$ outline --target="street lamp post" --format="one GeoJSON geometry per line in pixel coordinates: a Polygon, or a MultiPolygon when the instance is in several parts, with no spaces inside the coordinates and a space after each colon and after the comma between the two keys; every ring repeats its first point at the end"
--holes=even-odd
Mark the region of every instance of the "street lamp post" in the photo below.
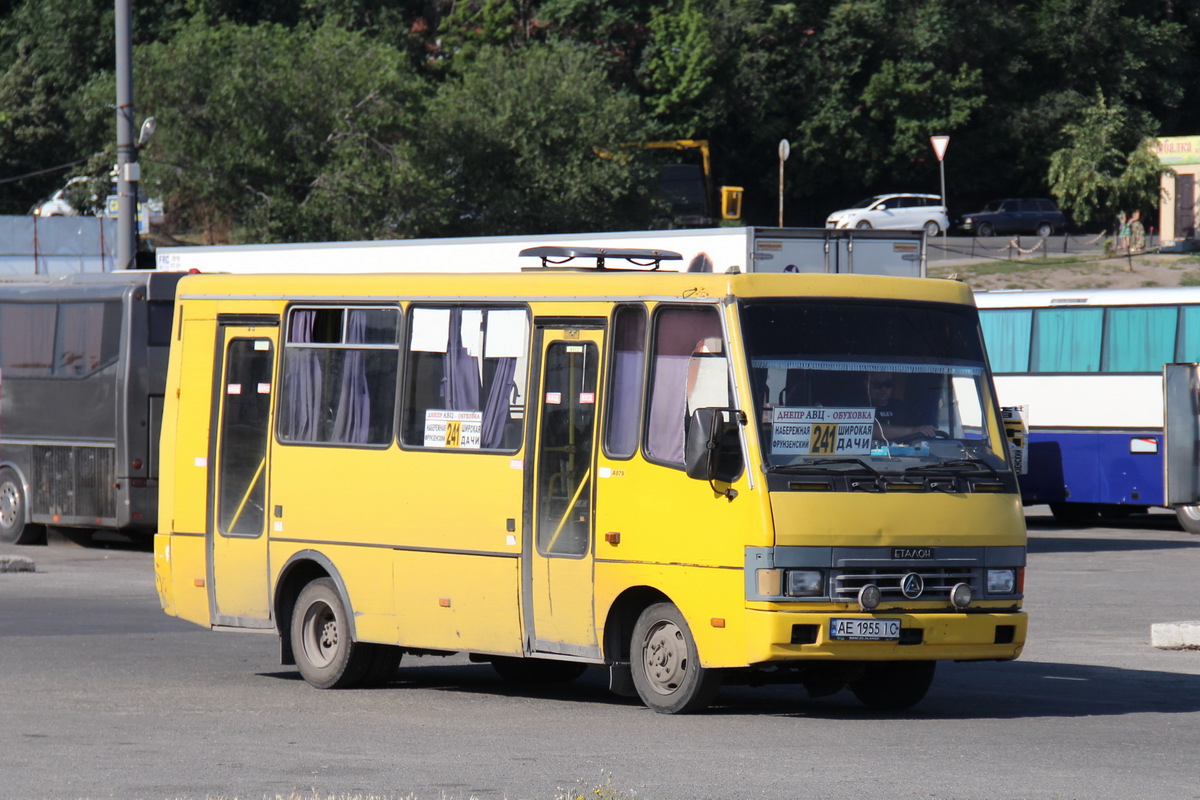
{"type": "Polygon", "coordinates": [[[116,32],[116,96],[117,160],[117,269],[133,269],[136,265],[138,228],[137,215],[137,197],[140,174],[134,135],[134,123],[131,0],[115,0],[116,32]]]}
{"type": "Polygon", "coordinates": [[[786,139],[781,139],[778,147],[779,165],[779,187],[778,210],[778,227],[783,227],[784,182],[784,165],[790,154],[790,142],[786,139]]]}

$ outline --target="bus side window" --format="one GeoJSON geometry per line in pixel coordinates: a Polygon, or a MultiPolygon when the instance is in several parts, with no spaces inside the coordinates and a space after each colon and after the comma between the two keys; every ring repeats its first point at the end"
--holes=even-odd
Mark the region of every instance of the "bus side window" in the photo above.
{"type": "Polygon", "coordinates": [[[330,444],[387,445],[392,439],[398,354],[399,309],[394,307],[321,307],[290,310],[283,368],[283,392],[280,400],[279,437],[284,442],[330,444]]]}
{"type": "Polygon", "coordinates": [[[613,458],[629,458],[637,452],[645,373],[645,354],[646,312],[644,306],[623,306],[616,309],[613,320],[613,357],[609,380],[610,386],[607,396],[609,400],[608,416],[605,434],[605,452],[613,458]]]}
{"type": "Polygon", "coordinates": [[[688,370],[699,343],[714,339],[722,342],[722,329],[716,310],[708,307],[680,306],[664,306],[658,310],[654,319],[651,386],[649,391],[650,403],[647,417],[645,447],[647,456],[653,460],[682,467],[684,459],[684,438],[687,413],[688,370]]]}
{"type": "Polygon", "coordinates": [[[47,377],[51,375],[54,359],[53,351],[56,321],[56,306],[52,303],[0,303],[0,367],[4,378],[29,377],[47,377]]]}
{"type": "Polygon", "coordinates": [[[55,340],[55,375],[66,377],[80,377],[89,375],[117,359],[119,347],[121,308],[120,302],[82,302],[62,303],[58,305],[57,333],[55,340]]]}
{"type": "Polygon", "coordinates": [[[411,312],[402,442],[410,446],[456,449],[518,450],[521,446],[529,339],[528,315],[523,308],[413,307],[411,312]]]}

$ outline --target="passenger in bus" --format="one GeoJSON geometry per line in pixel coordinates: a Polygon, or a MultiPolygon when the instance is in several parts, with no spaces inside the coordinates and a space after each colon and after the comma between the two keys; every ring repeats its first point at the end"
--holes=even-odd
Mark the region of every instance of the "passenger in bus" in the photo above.
{"type": "Polygon", "coordinates": [[[884,439],[893,439],[918,435],[932,437],[936,436],[936,427],[928,424],[914,424],[908,410],[895,394],[897,377],[890,373],[871,373],[868,378],[868,392],[871,404],[875,410],[876,425],[884,439]]]}

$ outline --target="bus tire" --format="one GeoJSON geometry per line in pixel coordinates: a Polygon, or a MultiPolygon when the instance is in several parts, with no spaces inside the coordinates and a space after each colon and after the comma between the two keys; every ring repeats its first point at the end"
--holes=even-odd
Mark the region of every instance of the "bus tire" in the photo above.
{"type": "Polygon", "coordinates": [[[679,714],[702,710],[712,702],[720,686],[721,677],[718,671],[701,667],[697,647],[682,613],[670,602],[652,604],[642,612],[634,626],[631,642],[631,669],[633,682],[639,696],[645,705],[658,713],[679,714]]]}
{"type": "Polygon", "coordinates": [[[382,686],[391,682],[395,676],[403,655],[403,649],[397,646],[378,644],[356,643],[356,648],[369,650],[371,654],[371,661],[359,685],[366,686],[382,686]]]}
{"type": "Polygon", "coordinates": [[[45,536],[45,526],[26,523],[27,510],[25,494],[19,477],[15,471],[9,468],[2,468],[0,472],[0,543],[24,545],[41,543],[45,536]]]}
{"type": "Polygon", "coordinates": [[[332,579],[320,578],[307,584],[297,598],[291,622],[291,640],[296,664],[303,678],[316,688],[327,689],[349,688],[361,684],[371,670],[375,655],[372,646],[355,643],[349,635],[348,610],[343,603],[332,579]]]}
{"type": "Polygon", "coordinates": [[[1179,505],[1174,508],[1176,517],[1180,526],[1184,531],[1194,535],[1200,535],[1200,504],[1188,504],[1186,505],[1179,505]]]}
{"type": "Polygon", "coordinates": [[[585,663],[532,658],[494,657],[491,661],[494,671],[506,682],[517,684],[548,684],[569,682],[583,675],[587,667],[585,663]]]}
{"type": "Polygon", "coordinates": [[[880,711],[897,711],[911,708],[924,698],[932,683],[936,667],[936,661],[914,661],[910,662],[874,662],[868,664],[862,677],[850,682],[848,686],[857,699],[870,709],[880,711]]]}

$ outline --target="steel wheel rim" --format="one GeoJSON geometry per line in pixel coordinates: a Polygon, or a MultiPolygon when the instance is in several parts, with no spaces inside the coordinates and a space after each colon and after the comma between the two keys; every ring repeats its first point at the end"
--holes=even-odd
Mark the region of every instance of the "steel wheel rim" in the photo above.
{"type": "Polygon", "coordinates": [[[319,668],[327,667],[333,662],[337,654],[339,643],[338,620],[330,607],[324,603],[314,603],[305,613],[302,645],[310,663],[319,668]]]}
{"type": "Polygon", "coordinates": [[[688,649],[683,631],[674,623],[668,620],[663,620],[656,623],[647,634],[643,651],[643,664],[649,686],[658,694],[669,695],[678,691],[685,678],[688,662],[688,649]]]}
{"type": "Polygon", "coordinates": [[[0,486],[0,527],[7,529],[13,528],[17,521],[16,513],[19,506],[19,497],[15,486],[10,482],[6,482],[0,486]]]}
{"type": "Polygon", "coordinates": [[[1187,517],[1192,520],[1200,521],[1200,504],[1193,504],[1189,505],[1183,505],[1179,506],[1179,510],[1187,517]]]}

